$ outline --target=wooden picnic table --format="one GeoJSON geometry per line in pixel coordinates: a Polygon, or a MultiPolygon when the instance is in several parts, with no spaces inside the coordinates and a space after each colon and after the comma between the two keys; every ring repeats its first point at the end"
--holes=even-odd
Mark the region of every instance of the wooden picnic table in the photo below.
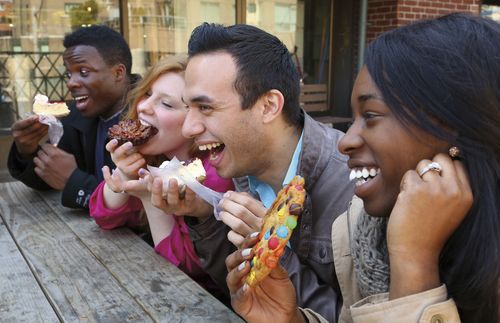
{"type": "Polygon", "coordinates": [[[30,189],[20,182],[0,183],[0,322],[241,322],[240,318],[176,267],[154,252],[153,248],[127,228],[108,231],[100,229],[85,211],[66,208],[60,205],[60,193],[52,191],[41,192],[30,189]]]}

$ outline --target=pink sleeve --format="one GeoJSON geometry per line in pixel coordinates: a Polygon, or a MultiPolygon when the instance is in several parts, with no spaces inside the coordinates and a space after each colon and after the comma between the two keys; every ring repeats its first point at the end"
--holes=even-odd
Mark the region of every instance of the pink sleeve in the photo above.
{"type": "Polygon", "coordinates": [[[104,180],[96,188],[91,196],[89,203],[89,207],[90,215],[102,229],[112,229],[123,226],[132,227],[138,227],[140,223],[139,218],[139,212],[143,209],[141,201],[138,198],[131,196],[127,202],[122,207],[115,209],[110,209],[105,206],[103,193],[105,182],[104,180]]]}
{"type": "Polygon", "coordinates": [[[234,185],[231,179],[224,179],[217,175],[216,170],[209,162],[208,157],[202,159],[203,163],[206,173],[206,177],[203,183],[203,185],[212,189],[218,192],[225,192],[229,190],[234,190],[234,185]]]}
{"type": "Polygon", "coordinates": [[[155,251],[170,262],[180,268],[188,274],[196,274],[200,272],[201,268],[200,262],[198,257],[194,251],[194,248],[189,235],[188,230],[183,218],[179,216],[174,216],[176,223],[173,228],[171,234],[165,238],[155,247],[155,251]]]}

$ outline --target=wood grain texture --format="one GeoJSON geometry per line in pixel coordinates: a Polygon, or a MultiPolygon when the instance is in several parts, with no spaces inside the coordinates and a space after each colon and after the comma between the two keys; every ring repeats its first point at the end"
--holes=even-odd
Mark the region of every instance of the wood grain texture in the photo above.
{"type": "MultiPolygon", "coordinates": [[[[40,287],[7,229],[1,217],[0,220],[0,320],[3,322],[58,322],[57,316],[40,287]]],[[[7,211],[1,208],[0,215],[7,211]]]]}
{"type": "Polygon", "coordinates": [[[33,268],[55,310],[64,321],[105,322],[143,322],[147,321],[166,322],[241,322],[241,319],[177,268],[155,253],[151,247],[128,229],[120,229],[108,231],[99,228],[86,212],[66,208],[60,205],[60,194],[54,191],[42,192],[31,190],[19,182],[0,184],[0,211],[28,262],[33,268]]]}
{"type": "Polygon", "coordinates": [[[243,322],[238,316],[196,283],[184,273],[155,252],[153,248],[128,230],[124,229],[106,230],[101,230],[88,215],[84,221],[80,216],[79,211],[71,210],[61,206],[56,192],[39,192],[42,197],[57,213],[91,251],[108,269],[112,274],[144,308],[155,320],[163,322],[243,322]]]}
{"type": "Polygon", "coordinates": [[[0,204],[3,219],[17,241],[29,264],[34,270],[34,274],[41,283],[47,297],[60,317],[67,322],[120,322],[153,321],[142,308],[113,277],[103,264],[99,262],[83,243],[57,215],[51,207],[34,191],[17,182],[1,184],[0,204]]]}

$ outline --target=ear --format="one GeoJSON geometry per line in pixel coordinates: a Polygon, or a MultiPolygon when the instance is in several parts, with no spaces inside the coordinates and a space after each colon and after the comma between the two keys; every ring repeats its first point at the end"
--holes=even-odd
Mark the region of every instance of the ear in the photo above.
{"type": "Polygon", "coordinates": [[[126,75],[126,68],[124,64],[117,64],[113,66],[112,71],[116,82],[121,82],[125,79],[126,75]]]}
{"type": "Polygon", "coordinates": [[[262,119],[264,123],[269,123],[276,119],[277,117],[281,115],[284,103],[284,97],[282,93],[276,89],[272,89],[263,95],[261,99],[263,100],[262,102],[263,108],[262,113],[263,111],[262,119]]]}

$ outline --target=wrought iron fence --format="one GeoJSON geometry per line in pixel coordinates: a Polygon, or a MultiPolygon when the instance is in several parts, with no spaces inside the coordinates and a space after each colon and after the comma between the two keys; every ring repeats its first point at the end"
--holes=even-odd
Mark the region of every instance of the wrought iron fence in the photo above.
{"type": "Polygon", "coordinates": [[[64,74],[65,70],[62,57],[63,52],[0,52],[0,130],[8,130],[13,122],[17,119],[21,118],[24,113],[31,111],[33,97],[38,93],[42,93],[48,96],[50,100],[59,101],[64,101],[69,100],[70,96],[65,83],[64,74]]]}

